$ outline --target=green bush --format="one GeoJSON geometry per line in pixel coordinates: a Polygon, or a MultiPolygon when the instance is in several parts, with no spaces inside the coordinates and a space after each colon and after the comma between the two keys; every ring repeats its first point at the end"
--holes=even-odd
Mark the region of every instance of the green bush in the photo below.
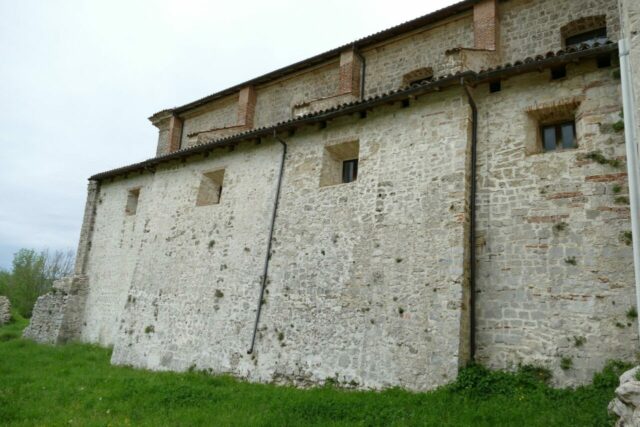
{"type": "Polygon", "coordinates": [[[472,364],[461,370],[456,381],[449,386],[452,391],[464,393],[473,398],[484,398],[496,395],[509,395],[526,390],[533,390],[545,388],[552,376],[548,369],[527,365],[521,366],[516,372],[492,371],[487,368],[477,364],[472,364]]]}
{"type": "Polygon", "coordinates": [[[600,389],[615,389],[619,384],[619,377],[625,372],[633,368],[633,365],[629,363],[620,361],[609,361],[601,372],[595,374],[593,378],[593,386],[600,389]]]}
{"type": "Polygon", "coordinates": [[[21,249],[14,256],[11,272],[0,270],[0,294],[8,297],[13,307],[21,316],[30,318],[33,307],[38,297],[50,291],[54,281],[71,274],[73,266],[73,253],[58,251],[51,253],[47,250],[40,252],[30,249],[21,249]]]}

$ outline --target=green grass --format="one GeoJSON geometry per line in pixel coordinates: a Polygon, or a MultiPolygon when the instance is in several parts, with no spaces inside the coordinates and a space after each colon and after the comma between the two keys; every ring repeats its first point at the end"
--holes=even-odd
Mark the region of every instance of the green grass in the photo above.
{"type": "Polygon", "coordinates": [[[543,382],[549,377],[545,370],[525,367],[516,373],[492,372],[478,366],[464,369],[454,384],[429,393],[411,393],[396,388],[380,392],[354,392],[327,386],[308,390],[247,383],[223,376],[212,376],[202,373],[157,373],[109,365],[110,350],[93,346],[76,344],[55,347],[40,345],[17,338],[26,322],[19,318],[15,323],[0,329],[0,336],[11,336],[0,342],[0,425],[19,426],[119,426],[124,425],[147,426],[224,426],[228,425],[273,426],[472,426],[606,426],[614,424],[605,409],[618,382],[617,376],[628,366],[612,363],[603,373],[596,375],[593,385],[572,390],[553,390],[543,382]]]}

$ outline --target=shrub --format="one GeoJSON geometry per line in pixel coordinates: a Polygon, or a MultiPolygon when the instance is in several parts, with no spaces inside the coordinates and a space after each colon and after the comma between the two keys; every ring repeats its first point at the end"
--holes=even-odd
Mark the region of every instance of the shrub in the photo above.
{"type": "Polygon", "coordinates": [[[560,361],[560,365],[561,369],[565,370],[569,370],[570,369],[573,367],[573,359],[569,357],[562,357],[560,361]]]}
{"type": "Polygon", "coordinates": [[[453,391],[465,393],[470,397],[478,398],[482,399],[494,395],[503,395],[508,396],[527,389],[533,390],[545,388],[552,376],[549,370],[539,367],[528,365],[522,366],[515,372],[494,371],[477,364],[471,364],[461,370],[456,381],[448,387],[453,391]]]}
{"type": "Polygon", "coordinates": [[[586,338],[582,336],[573,336],[575,348],[576,347],[582,347],[586,342],[586,338]]]}
{"type": "Polygon", "coordinates": [[[625,372],[632,368],[634,366],[629,363],[621,361],[608,361],[602,371],[595,374],[594,373],[593,382],[594,387],[604,389],[615,389],[619,383],[619,377],[625,372]]]}

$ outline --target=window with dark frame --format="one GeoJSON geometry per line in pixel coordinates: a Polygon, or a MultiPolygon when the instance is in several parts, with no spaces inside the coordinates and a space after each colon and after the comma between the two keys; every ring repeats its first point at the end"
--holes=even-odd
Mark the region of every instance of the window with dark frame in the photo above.
{"type": "Polygon", "coordinates": [[[343,161],[342,168],[342,183],[349,183],[354,181],[357,179],[358,169],[358,159],[349,160],[343,161]]]}
{"type": "Polygon", "coordinates": [[[359,141],[354,140],[330,144],[325,146],[322,155],[322,160],[320,172],[319,187],[325,187],[350,183],[356,180],[359,172],[359,141]]]}
{"type": "Polygon", "coordinates": [[[497,81],[490,82],[489,85],[489,89],[490,93],[494,93],[502,91],[501,90],[501,81],[499,80],[495,80],[497,81]]]}
{"type": "Polygon", "coordinates": [[[558,151],[577,148],[575,121],[567,121],[561,123],[550,125],[543,125],[540,130],[541,134],[543,152],[547,152],[558,151]]]}

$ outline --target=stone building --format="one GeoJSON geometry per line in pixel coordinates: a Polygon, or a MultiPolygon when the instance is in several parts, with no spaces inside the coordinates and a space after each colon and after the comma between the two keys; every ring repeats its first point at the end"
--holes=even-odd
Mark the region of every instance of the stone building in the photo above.
{"type": "Polygon", "coordinates": [[[160,130],[155,158],[91,176],[75,274],[57,285],[56,293],[40,298],[26,335],[47,343],[77,340],[113,347],[112,363],[161,370],[205,369],[258,381],[321,383],[328,378],[365,388],[399,386],[423,391],[451,381],[471,358],[495,369],[530,364],[551,368],[557,385],[583,384],[610,359],[633,360],[638,347],[630,220],[617,39],[632,36],[634,61],[640,62],[637,6],[632,2],[609,0],[467,0],[181,106],[154,114],[149,120],[160,130]]]}

